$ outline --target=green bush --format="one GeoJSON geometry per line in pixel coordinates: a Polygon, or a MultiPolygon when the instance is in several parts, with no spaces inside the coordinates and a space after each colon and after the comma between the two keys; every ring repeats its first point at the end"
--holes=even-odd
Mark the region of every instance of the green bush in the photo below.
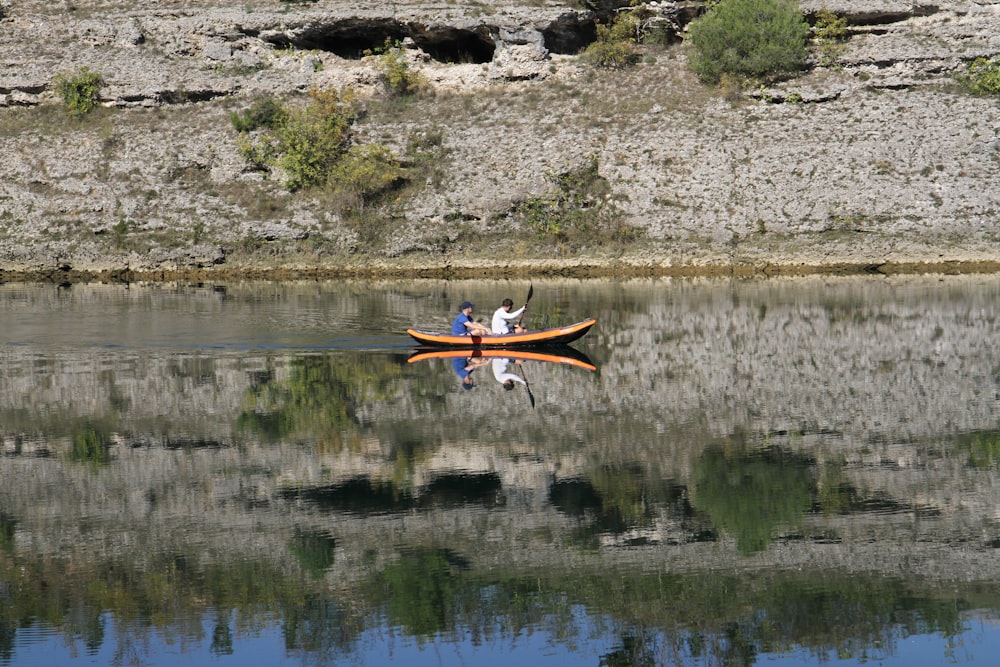
{"type": "Polygon", "coordinates": [[[970,93],[981,96],[1000,95],[1000,57],[995,57],[991,59],[981,57],[967,63],[965,73],[958,76],[958,80],[970,93]]]}
{"type": "Polygon", "coordinates": [[[398,186],[403,181],[403,171],[400,162],[390,149],[380,144],[353,145],[332,170],[328,187],[341,203],[343,210],[358,211],[368,202],[398,186]]]}
{"type": "Polygon", "coordinates": [[[257,169],[279,169],[284,176],[286,189],[293,191],[309,188],[323,188],[339,202],[339,208],[349,211],[359,211],[364,205],[399,185],[404,179],[404,171],[400,162],[390,149],[379,144],[352,145],[352,128],[357,116],[356,103],[353,92],[346,90],[311,91],[309,103],[303,106],[287,108],[273,99],[260,100],[249,109],[231,114],[232,125],[240,132],[238,147],[245,160],[257,169]]]}
{"type": "Polygon", "coordinates": [[[57,93],[63,100],[67,111],[74,117],[82,117],[94,109],[98,102],[100,91],[104,82],[100,74],[84,66],[73,72],[59,75],[54,81],[54,86],[57,93]]]}
{"type": "Polygon", "coordinates": [[[823,8],[817,12],[814,29],[815,38],[822,42],[845,42],[849,35],[847,28],[847,23],[846,18],[840,17],[829,9],[823,8]]]}
{"type": "Polygon", "coordinates": [[[639,30],[639,20],[635,12],[626,12],[618,15],[610,24],[597,24],[596,29],[596,40],[584,50],[584,58],[598,67],[609,69],[622,69],[635,64],[639,59],[639,52],[637,46],[639,30]]]}
{"type": "Polygon", "coordinates": [[[692,46],[688,64],[703,82],[715,84],[726,74],[752,79],[766,79],[784,76],[803,70],[806,66],[808,57],[807,42],[810,30],[795,0],[722,0],[689,25],[689,39],[692,46]]]}
{"type": "Polygon", "coordinates": [[[412,95],[420,91],[426,83],[425,79],[420,73],[413,70],[406,58],[404,49],[399,41],[395,42],[387,38],[384,46],[375,52],[379,54],[376,67],[378,71],[378,76],[386,92],[391,96],[396,96],[400,97],[412,95]]]}
{"type": "Polygon", "coordinates": [[[351,101],[343,99],[336,93],[319,93],[313,95],[313,104],[289,110],[287,118],[275,131],[277,142],[275,165],[285,173],[285,186],[292,191],[324,184],[334,166],[349,147],[351,126],[356,116],[351,101]]]}
{"type": "Polygon", "coordinates": [[[286,187],[292,191],[325,184],[333,167],[350,146],[351,127],[356,117],[354,94],[348,89],[344,91],[311,91],[309,103],[301,107],[286,108],[275,101],[262,101],[241,113],[230,114],[233,125],[240,132],[239,149],[242,156],[256,168],[278,168],[284,173],[286,187]],[[254,129],[265,129],[260,136],[249,136],[254,129]]]}
{"type": "Polygon", "coordinates": [[[523,222],[525,226],[544,238],[551,238],[561,241],[578,241],[584,243],[600,243],[602,236],[614,240],[625,240],[633,234],[633,229],[623,223],[621,213],[608,197],[611,192],[610,183],[599,173],[597,156],[591,155],[580,168],[549,176],[555,187],[545,194],[529,196],[515,208],[514,212],[523,222]]]}
{"type": "Polygon", "coordinates": [[[838,16],[830,10],[823,8],[817,13],[813,32],[820,56],[820,64],[828,67],[834,65],[842,54],[845,48],[844,42],[846,42],[849,36],[846,18],[838,16]]]}
{"type": "Polygon", "coordinates": [[[279,127],[287,118],[287,114],[281,103],[271,96],[256,100],[251,107],[241,112],[231,112],[230,117],[233,127],[239,132],[249,132],[257,129],[264,128],[273,130],[279,127]]]}
{"type": "Polygon", "coordinates": [[[69,454],[70,460],[77,462],[89,463],[95,466],[107,464],[111,461],[111,440],[105,432],[88,423],[79,425],[74,430],[72,438],[72,447],[69,454]]]}

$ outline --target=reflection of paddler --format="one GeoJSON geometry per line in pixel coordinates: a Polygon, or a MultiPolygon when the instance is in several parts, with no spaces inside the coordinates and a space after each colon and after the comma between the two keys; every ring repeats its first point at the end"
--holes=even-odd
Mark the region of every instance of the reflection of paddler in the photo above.
{"type": "Polygon", "coordinates": [[[461,357],[452,359],[452,364],[455,372],[461,380],[463,389],[470,390],[476,385],[471,374],[478,367],[488,363],[489,359],[480,358],[461,357]]]}
{"type": "MultiPolygon", "coordinates": [[[[510,360],[506,358],[496,358],[492,360],[492,370],[497,381],[507,390],[512,390],[515,382],[526,384],[524,380],[519,375],[507,372],[507,368],[510,360]]],[[[515,363],[521,363],[518,359],[515,363]]]]}

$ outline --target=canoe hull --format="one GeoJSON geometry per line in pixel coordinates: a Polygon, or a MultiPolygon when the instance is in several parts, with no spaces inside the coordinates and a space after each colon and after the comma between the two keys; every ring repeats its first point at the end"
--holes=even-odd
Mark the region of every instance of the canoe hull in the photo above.
{"type": "Polygon", "coordinates": [[[422,345],[437,347],[476,348],[496,348],[533,347],[568,344],[585,335],[596,323],[595,319],[591,318],[571,325],[511,334],[478,336],[445,334],[411,329],[405,332],[422,345]]]}

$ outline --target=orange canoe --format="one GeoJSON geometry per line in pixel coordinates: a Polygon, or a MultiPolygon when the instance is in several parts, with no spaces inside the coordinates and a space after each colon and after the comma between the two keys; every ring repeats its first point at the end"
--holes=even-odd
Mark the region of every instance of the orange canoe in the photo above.
{"type": "Polygon", "coordinates": [[[577,323],[565,326],[517,333],[479,336],[473,335],[458,335],[430,332],[407,328],[406,333],[422,345],[438,347],[477,348],[491,348],[532,347],[567,344],[578,339],[587,333],[596,323],[595,319],[591,318],[577,323]]]}

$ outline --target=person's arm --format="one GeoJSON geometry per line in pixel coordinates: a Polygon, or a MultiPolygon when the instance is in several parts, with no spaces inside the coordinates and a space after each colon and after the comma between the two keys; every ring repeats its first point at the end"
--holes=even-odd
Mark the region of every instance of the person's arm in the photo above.
{"type": "Polygon", "coordinates": [[[465,323],[466,328],[470,333],[480,335],[487,334],[491,333],[490,329],[484,325],[478,322],[474,321],[470,317],[465,323]]]}
{"type": "Polygon", "coordinates": [[[512,320],[517,318],[523,313],[527,306],[522,306],[521,308],[515,311],[507,313],[500,312],[499,315],[506,320],[512,320]]]}
{"type": "Polygon", "coordinates": [[[503,373],[501,374],[495,374],[497,380],[502,384],[509,380],[523,384],[526,384],[525,380],[520,377],[519,375],[511,373],[503,373]]]}

